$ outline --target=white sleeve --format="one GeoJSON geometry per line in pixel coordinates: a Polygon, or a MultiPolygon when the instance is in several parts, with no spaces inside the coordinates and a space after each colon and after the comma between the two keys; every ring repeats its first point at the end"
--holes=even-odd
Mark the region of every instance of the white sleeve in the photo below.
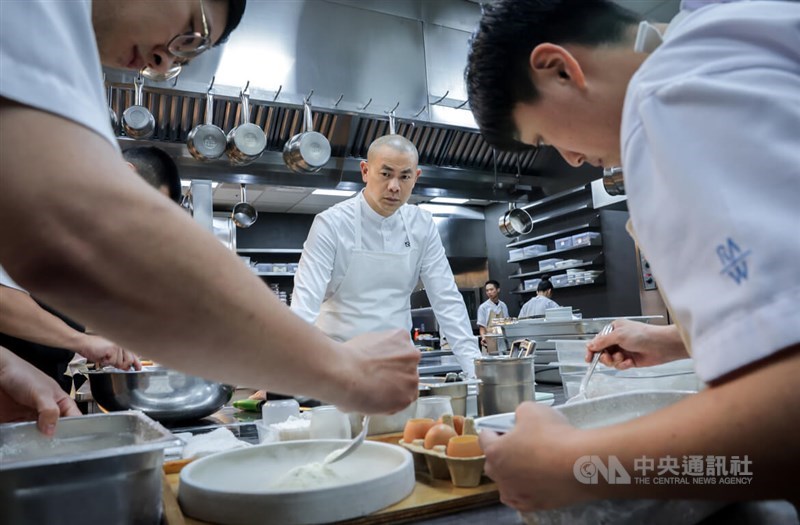
{"type": "Polygon", "coordinates": [[[67,118],[101,135],[119,151],[119,146],[111,127],[99,55],[91,20],[91,0],[60,1],[42,0],[4,1],[0,2],[0,68],[4,72],[0,77],[0,96],[34,108],[67,118]]]}
{"type": "Polygon", "coordinates": [[[0,268],[0,285],[15,289],[23,292],[28,293],[25,289],[18,285],[7,273],[1,265],[0,268]]]}
{"type": "Polygon", "coordinates": [[[488,326],[488,308],[484,302],[478,307],[477,318],[477,324],[480,326],[484,327],[484,328],[488,326]]]}
{"type": "Polygon", "coordinates": [[[427,236],[421,263],[420,275],[436,317],[444,333],[446,333],[454,354],[464,372],[471,378],[475,377],[474,360],[482,357],[478,348],[477,338],[473,336],[471,325],[463,299],[458,290],[440,238],[433,220],[428,220],[429,231],[427,236]]]}
{"type": "Polygon", "coordinates": [[[699,377],[708,382],[800,342],[800,237],[798,233],[800,192],[800,127],[800,82],[795,63],[792,71],[760,66],[683,80],[642,99],[634,106],[639,122],[624,138],[623,148],[628,202],[634,230],[676,320],[686,334],[699,377]]]}
{"type": "Polygon", "coordinates": [[[519,316],[520,317],[527,317],[531,315],[529,312],[531,303],[533,299],[531,299],[526,302],[525,302],[520,311],[519,316]]]}
{"type": "Polygon", "coordinates": [[[314,323],[319,315],[320,308],[328,286],[331,280],[336,252],[336,234],[329,218],[322,214],[315,218],[306,240],[294,279],[294,286],[291,306],[291,310],[309,323],[314,323]]]}

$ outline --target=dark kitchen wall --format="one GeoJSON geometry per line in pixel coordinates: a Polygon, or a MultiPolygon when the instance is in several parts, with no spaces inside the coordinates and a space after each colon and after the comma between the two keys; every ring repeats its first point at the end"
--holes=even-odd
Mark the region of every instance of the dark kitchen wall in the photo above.
{"type": "Polygon", "coordinates": [[[302,249],[315,216],[311,214],[264,213],[259,213],[256,223],[246,229],[237,228],[237,249],[302,249]]]}

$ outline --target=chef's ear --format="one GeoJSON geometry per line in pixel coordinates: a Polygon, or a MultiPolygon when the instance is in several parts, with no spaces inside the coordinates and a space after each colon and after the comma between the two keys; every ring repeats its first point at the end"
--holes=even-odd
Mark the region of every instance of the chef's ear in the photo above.
{"type": "Polygon", "coordinates": [[[419,168],[417,168],[416,175],[414,181],[415,183],[415,185],[418,180],[421,174],[421,171],[423,171],[419,168]]]}
{"type": "Polygon", "coordinates": [[[367,183],[368,173],[369,170],[367,161],[362,160],[360,163],[360,167],[362,176],[362,180],[365,184],[367,183]]]}
{"type": "Polygon", "coordinates": [[[128,167],[136,173],[138,174],[138,171],[134,165],[130,162],[126,162],[128,161],[125,162],[128,167]]]}

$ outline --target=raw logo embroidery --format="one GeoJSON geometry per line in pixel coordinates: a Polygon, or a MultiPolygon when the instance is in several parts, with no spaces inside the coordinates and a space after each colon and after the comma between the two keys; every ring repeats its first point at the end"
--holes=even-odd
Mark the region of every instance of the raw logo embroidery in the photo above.
{"type": "Polygon", "coordinates": [[[743,251],[731,238],[727,238],[727,244],[718,245],[716,249],[717,254],[723,267],[720,274],[726,274],[735,281],[737,285],[748,278],[748,270],[746,258],[751,254],[751,250],[743,251]]]}

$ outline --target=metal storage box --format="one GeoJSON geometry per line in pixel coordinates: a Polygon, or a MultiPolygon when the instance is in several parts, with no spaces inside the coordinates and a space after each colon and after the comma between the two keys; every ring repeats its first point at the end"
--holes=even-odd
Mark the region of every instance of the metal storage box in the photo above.
{"type": "Polygon", "coordinates": [[[55,436],[49,439],[38,431],[35,422],[0,424],[0,509],[0,523],[19,525],[36,524],[85,525],[90,523],[127,524],[158,524],[161,516],[161,489],[163,449],[180,444],[178,440],[162,426],[139,412],[130,411],[59,419],[55,436]],[[76,502],[82,502],[79,509],[75,508],[76,502]]]}

